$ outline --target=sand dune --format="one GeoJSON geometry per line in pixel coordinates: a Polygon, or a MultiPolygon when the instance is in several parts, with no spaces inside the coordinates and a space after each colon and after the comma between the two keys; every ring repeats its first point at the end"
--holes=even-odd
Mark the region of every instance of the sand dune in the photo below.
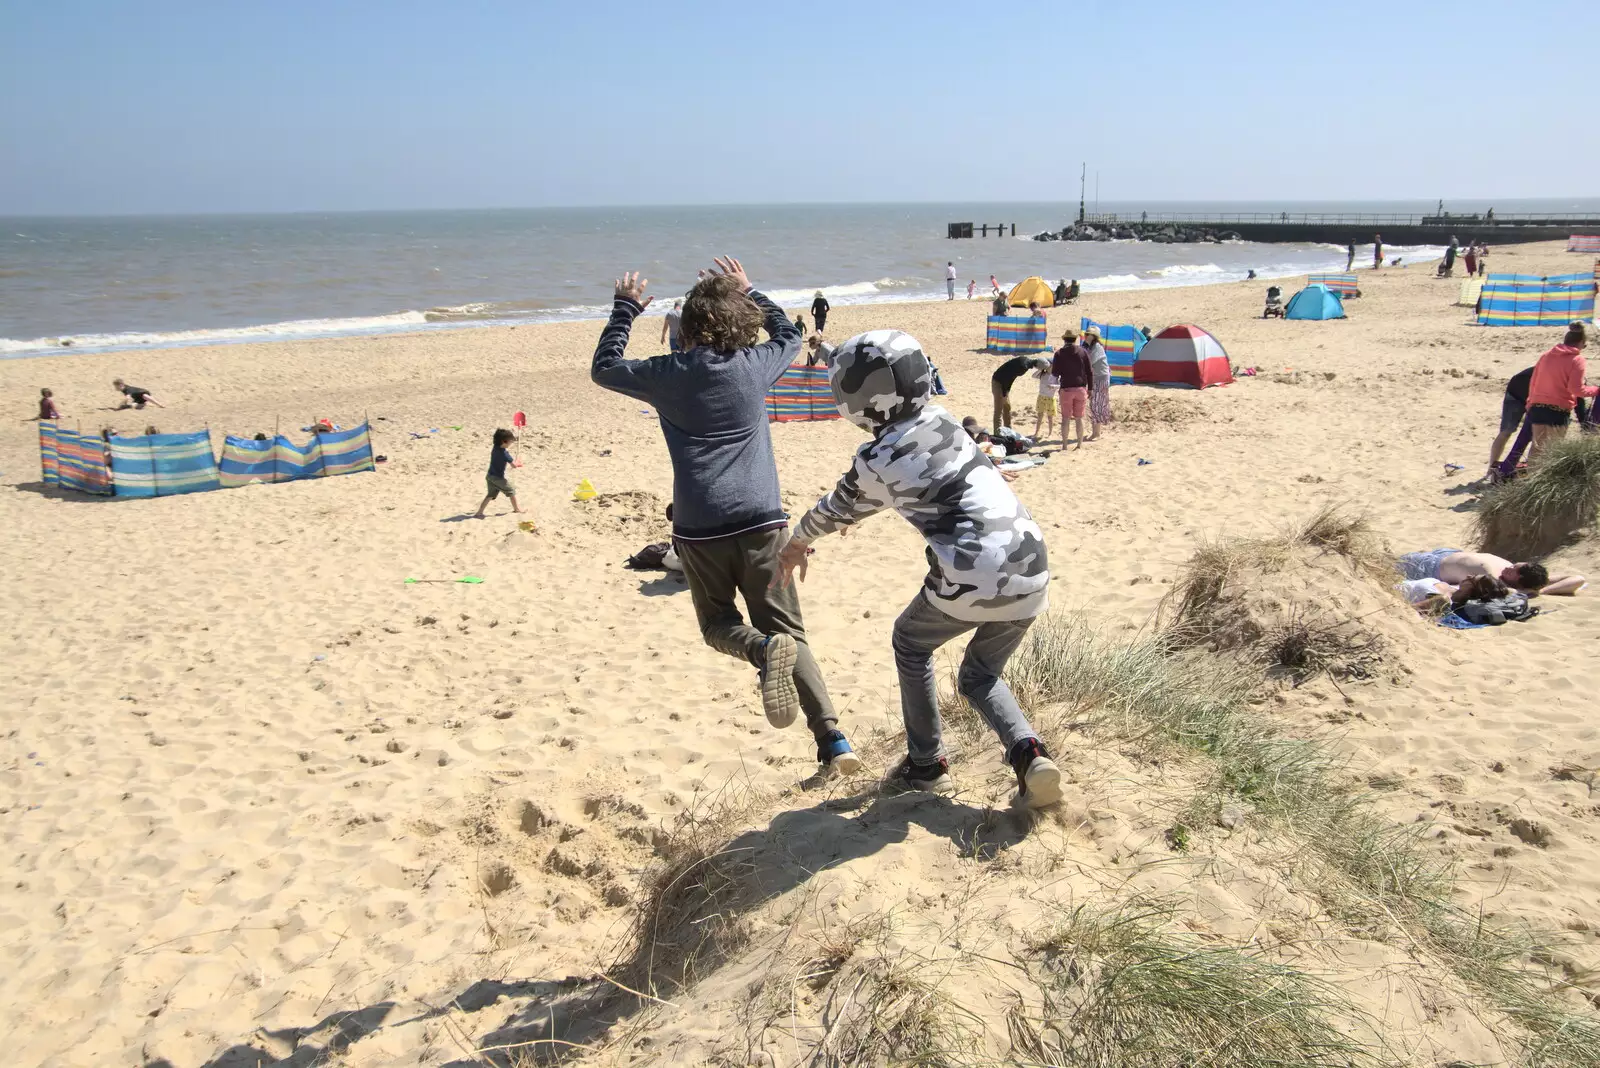
{"type": "MultiPolygon", "coordinates": [[[[955,768],[971,810],[932,816],[912,802],[832,813],[794,789],[815,767],[808,736],[766,726],[751,670],[700,645],[686,589],[675,578],[623,569],[628,554],[665,536],[671,470],[653,415],[587,380],[596,322],[546,326],[0,361],[0,396],[19,414],[49,385],[73,424],[244,432],[369,416],[384,464],[370,475],[145,501],[108,502],[40,492],[32,424],[0,426],[8,609],[0,623],[0,682],[8,710],[0,771],[0,835],[9,876],[0,890],[0,1019],[13,1065],[286,1063],[296,1047],[344,1049],[351,1065],[433,1065],[466,1059],[567,977],[589,977],[612,963],[667,825],[731,783],[765,801],[750,819],[796,845],[787,860],[757,851],[773,872],[801,868],[748,914],[761,935],[822,932],[896,908],[911,915],[886,944],[926,948],[953,898],[996,914],[994,954],[1038,924],[1046,903],[1090,900],[1130,886],[1182,895],[1197,931],[1295,948],[1262,932],[1320,908],[1274,866],[1269,842],[1219,846],[1228,863],[1196,866],[1172,853],[1150,801],[1191,774],[1055,738],[1073,784],[1057,819],[1007,839],[999,862],[963,859],[960,841],[1010,789],[993,745],[955,768]],[[530,417],[514,479],[529,515],[463,519],[481,496],[491,433],[520,408],[530,417]],[[149,386],[170,408],[152,413],[108,413],[114,375],[149,386]],[[467,574],[483,584],[413,584],[467,574]],[[573,501],[581,477],[603,496],[573,501]]],[[[1174,399],[1172,420],[1122,425],[1084,450],[1059,452],[1015,484],[1049,538],[1056,614],[1081,613],[1114,635],[1142,629],[1201,538],[1262,534],[1333,502],[1364,510],[1395,552],[1463,543],[1504,380],[1560,338],[1556,330],[1482,330],[1453,301],[1458,285],[1423,268],[1366,273],[1345,322],[1261,322],[1261,283],[1097,295],[1051,318],[1207,326],[1256,377],[1174,399]]],[[[1343,686],[1313,680],[1271,711],[1297,730],[1336,730],[1354,772],[1382,785],[1377,804],[1395,822],[1430,821],[1432,848],[1462,865],[1458,902],[1569,934],[1556,966],[1590,1000],[1600,996],[1600,730],[1593,708],[1600,611],[1592,590],[1527,624],[1461,634],[1417,623],[1402,679],[1343,686]]],[[[881,516],[853,537],[823,542],[802,592],[808,626],[847,731],[894,731],[900,718],[887,630],[923,573],[919,538],[899,519],[881,516]]],[[[1353,991],[1416,1063],[1500,1063],[1509,1053],[1466,995],[1409,983],[1406,946],[1349,940],[1314,961],[1353,991]]],[[[836,308],[831,334],[892,325],[917,335],[943,372],[955,415],[989,413],[982,302],[836,308]]],[[[734,968],[660,1016],[653,1043],[662,1064],[756,1056],[716,1025],[754,973],[734,968]]],[[[843,473],[860,432],[841,422],[773,427],[787,503],[800,510],[843,473]]],[[[1553,273],[1580,260],[1546,244],[1496,250],[1495,269],[1553,273]]],[[[1600,554],[1589,540],[1551,563],[1597,575],[1600,554]]],[[[786,1063],[816,1032],[758,1046],[765,1063],[786,1063]]],[[[653,319],[632,349],[650,355],[653,319]]]]}

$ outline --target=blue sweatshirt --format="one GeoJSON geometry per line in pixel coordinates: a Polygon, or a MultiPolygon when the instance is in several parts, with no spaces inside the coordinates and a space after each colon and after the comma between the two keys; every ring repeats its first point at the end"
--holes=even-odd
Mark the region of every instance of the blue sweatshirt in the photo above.
{"type": "Polygon", "coordinates": [[[595,351],[591,371],[593,382],[656,407],[674,471],[674,537],[686,541],[708,541],[786,526],[769,430],[766,395],[800,352],[801,333],[774,302],[752,288],[748,294],[761,310],[770,341],[729,353],[718,353],[706,346],[641,361],[623,357],[633,321],[643,310],[639,304],[619,296],[595,351]]]}

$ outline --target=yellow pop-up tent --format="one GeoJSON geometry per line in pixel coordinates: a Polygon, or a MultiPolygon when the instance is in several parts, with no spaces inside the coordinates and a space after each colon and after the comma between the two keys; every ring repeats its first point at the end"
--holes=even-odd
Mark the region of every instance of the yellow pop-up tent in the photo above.
{"type": "Polygon", "coordinates": [[[1010,292],[1007,303],[1011,306],[1026,306],[1031,302],[1036,302],[1042,307],[1054,307],[1054,294],[1052,288],[1040,277],[1032,276],[1014,286],[1010,292]]]}

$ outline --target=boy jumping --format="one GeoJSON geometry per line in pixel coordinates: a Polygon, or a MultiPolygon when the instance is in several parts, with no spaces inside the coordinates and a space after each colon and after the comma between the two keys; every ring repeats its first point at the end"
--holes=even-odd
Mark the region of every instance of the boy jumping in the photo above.
{"type": "Polygon", "coordinates": [[[947,411],[928,404],[933,374],[917,340],[898,330],[877,330],[853,337],[836,348],[830,380],[841,414],[874,435],[856,454],[851,470],[802,517],[779,557],[779,583],[787,585],[796,571],[804,580],[810,544],[830,532],[850,526],[888,507],[896,510],[925,536],[930,570],[918,595],[896,620],[892,636],[909,754],[886,783],[893,788],[953,792],[941,732],[932,656],[940,646],[971,630],[958,680],[959,690],[995,731],[1018,778],[1018,801],[1033,809],[1051,804],[1061,797],[1060,774],[1000,675],[1034,620],[1047,606],[1049,574],[1042,532],[994,466],[947,411]]]}
{"type": "Polygon", "coordinates": [[[613,311],[594,354],[590,375],[597,385],[655,406],[674,471],[673,544],[689,586],[704,642],[757,668],[766,719],[776,728],[786,728],[802,710],[817,746],[819,773],[825,777],[856,772],[861,763],[838,724],[822,675],[809,647],[796,590],[777,586],[778,556],[787,532],[767,417],[766,394],[797,356],[802,336],[780,307],[752,287],[739,260],[728,257],[703,273],[683,304],[681,324],[684,352],[631,361],[624,356],[633,322],[649,304],[645,281],[631,272],[616,282],[613,311]],[[758,342],[763,327],[771,340],[758,342]],[[743,600],[749,623],[736,604],[743,600]]]}

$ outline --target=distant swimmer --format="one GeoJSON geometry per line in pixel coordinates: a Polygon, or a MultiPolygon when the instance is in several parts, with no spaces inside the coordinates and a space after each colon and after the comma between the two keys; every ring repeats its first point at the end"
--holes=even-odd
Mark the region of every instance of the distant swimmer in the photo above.
{"type": "Polygon", "coordinates": [[[1347,262],[1345,270],[1348,272],[1353,269],[1353,265],[1356,254],[1356,244],[1352,241],[1347,244],[1347,262]]]}
{"type": "Polygon", "coordinates": [[[1374,256],[1373,263],[1374,269],[1382,268],[1383,264],[1383,246],[1381,234],[1375,234],[1374,239],[1374,256]]]}

